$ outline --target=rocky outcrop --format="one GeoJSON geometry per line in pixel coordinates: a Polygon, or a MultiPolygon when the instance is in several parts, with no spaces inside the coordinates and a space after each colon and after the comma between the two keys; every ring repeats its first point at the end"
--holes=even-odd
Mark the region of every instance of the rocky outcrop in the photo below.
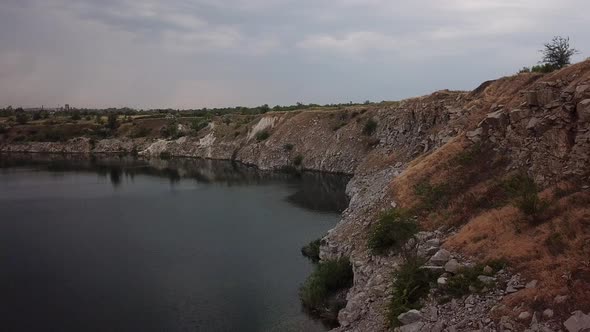
{"type": "MultiPolygon", "coordinates": [[[[590,151],[590,60],[548,75],[524,74],[487,82],[472,92],[440,91],[428,96],[398,102],[336,110],[289,112],[273,112],[245,120],[237,118],[231,124],[215,121],[193,137],[187,136],[175,140],[117,139],[94,141],[82,138],[63,143],[0,143],[0,151],[56,152],[81,153],[134,152],[147,156],[180,156],[235,160],[264,169],[278,169],[290,167],[321,171],[354,174],[347,187],[350,202],[339,223],[322,240],[320,259],[350,256],[354,274],[354,284],[346,296],[348,305],[337,315],[341,326],[335,331],[383,331],[389,329],[386,319],[391,293],[392,274],[400,263],[400,258],[392,253],[384,256],[373,256],[367,248],[367,233],[380,211],[397,205],[389,189],[392,180],[403,174],[418,160],[422,160],[444,146],[463,139],[474,144],[485,144],[506,158],[507,170],[524,169],[541,185],[549,185],[572,175],[587,180],[590,151]],[[364,133],[363,128],[370,118],[378,124],[374,133],[364,133]],[[268,137],[259,134],[265,131],[268,137]]],[[[506,281],[506,288],[490,290],[488,294],[478,294],[442,305],[429,301],[420,313],[423,319],[412,321],[419,315],[412,313],[400,331],[420,331],[515,330],[524,324],[535,331],[535,319],[552,319],[554,313],[548,308],[538,317],[526,311],[515,313],[516,317],[493,320],[489,313],[505,295],[522,291],[526,286],[519,278],[500,273],[495,276],[482,276],[486,283],[492,278],[506,281]]],[[[421,253],[431,259],[427,267],[451,275],[468,262],[465,258],[440,248],[447,235],[441,231],[421,233],[421,253]]],[[[436,282],[441,288],[447,283],[447,277],[443,276],[436,282]]],[[[586,321],[578,313],[572,324],[586,321]]]]}

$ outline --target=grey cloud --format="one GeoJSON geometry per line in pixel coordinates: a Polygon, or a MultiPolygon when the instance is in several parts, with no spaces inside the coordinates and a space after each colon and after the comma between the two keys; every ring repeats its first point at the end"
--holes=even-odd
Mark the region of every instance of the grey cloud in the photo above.
{"type": "Polygon", "coordinates": [[[590,44],[587,34],[590,24],[586,17],[590,4],[584,0],[565,0],[560,2],[545,0],[425,0],[411,1],[371,0],[87,0],[4,0],[0,5],[0,107],[9,104],[35,106],[41,104],[52,105],[68,103],[84,106],[189,107],[315,102],[319,103],[391,99],[414,96],[443,88],[468,89],[487,79],[513,73],[524,65],[534,64],[538,59],[537,51],[543,42],[558,34],[571,36],[573,44],[587,56],[590,44]]]}

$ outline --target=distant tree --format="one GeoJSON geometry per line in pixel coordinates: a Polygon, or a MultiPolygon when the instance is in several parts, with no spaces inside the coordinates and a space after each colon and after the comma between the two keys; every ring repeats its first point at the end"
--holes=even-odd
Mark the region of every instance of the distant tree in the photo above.
{"type": "Polygon", "coordinates": [[[570,47],[569,41],[569,37],[555,36],[551,42],[544,45],[544,49],[540,50],[543,55],[542,63],[554,67],[555,69],[559,69],[564,67],[570,64],[570,60],[572,55],[579,53],[576,49],[570,47]]]}
{"type": "Polygon", "coordinates": [[[25,124],[28,122],[29,118],[28,116],[22,108],[17,108],[15,111],[15,116],[17,123],[21,124],[25,124]]]}
{"type": "Polygon", "coordinates": [[[113,112],[109,112],[107,120],[107,127],[112,130],[116,129],[118,126],[118,117],[117,113],[113,112]]]}
{"type": "Polygon", "coordinates": [[[76,110],[72,112],[71,117],[72,120],[77,121],[81,119],[81,116],[80,111],[76,110]]]}

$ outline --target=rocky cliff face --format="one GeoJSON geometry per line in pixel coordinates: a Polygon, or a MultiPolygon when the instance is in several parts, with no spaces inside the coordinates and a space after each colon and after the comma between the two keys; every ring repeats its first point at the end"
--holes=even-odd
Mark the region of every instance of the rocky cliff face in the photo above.
{"type": "MultiPolygon", "coordinates": [[[[412,195],[403,195],[413,178],[442,178],[448,174],[450,155],[455,156],[474,146],[485,146],[491,161],[494,156],[502,159],[502,169],[490,171],[483,163],[479,172],[498,176],[516,169],[528,173],[544,189],[568,179],[587,186],[589,180],[590,136],[590,60],[548,75],[522,74],[484,83],[472,92],[439,91],[431,95],[378,106],[355,107],[331,111],[309,111],[265,114],[254,118],[234,117],[231,123],[213,121],[195,137],[183,137],[176,140],[114,139],[95,142],[82,138],[63,143],[29,143],[0,145],[0,151],[97,153],[116,152],[135,152],[148,156],[170,155],[218,159],[231,159],[266,169],[290,167],[321,171],[355,174],[346,189],[351,201],[339,224],[323,238],[320,257],[324,259],[345,256],[350,257],[354,272],[354,284],[347,295],[348,305],[339,313],[340,331],[379,331],[389,329],[386,318],[393,272],[399,263],[399,257],[394,254],[383,256],[372,255],[367,248],[367,235],[379,212],[392,207],[411,204],[412,195]],[[369,121],[377,122],[374,131],[367,127],[369,121]]],[[[437,230],[423,236],[442,242],[461,235],[461,231],[469,228],[477,214],[464,217],[467,222],[451,226],[437,225],[437,230]]],[[[454,326],[450,321],[439,324],[421,325],[419,330],[469,330],[473,325],[454,326]]],[[[488,326],[495,317],[489,313],[482,313],[477,324],[488,326]]],[[[424,228],[431,228],[430,216],[424,216],[424,228]]],[[[456,255],[461,258],[461,245],[455,245],[456,255]]],[[[477,192],[476,183],[464,190],[477,192]]],[[[585,230],[580,241],[590,241],[585,230]]],[[[450,311],[433,305],[430,310],[450,311]]],[[[494,179],[482,177],[482,183],[494,179]]],[[[499,302],[511,302],[500,296],[499,302]]],[[[578,309],[590,310],[582,304],[578,309]]],[[[444,319],[452,320],[452,314],[444,319]]]]}

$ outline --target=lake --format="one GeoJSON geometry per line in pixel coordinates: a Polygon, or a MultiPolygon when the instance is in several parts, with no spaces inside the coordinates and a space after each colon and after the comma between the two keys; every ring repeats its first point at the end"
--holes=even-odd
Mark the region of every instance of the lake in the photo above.
{"type": "Polygon", "coordinates": [[[148,160],[118,156],[93,157],[57,155],[0,154],[0,309],[2,313],[1,331],[325,331],[328,327],[304,313],[299,302],[298,289],[314,266],[299,253],[302,246],[323,235],[338,222],[339,214],[347,205],[344,190],[348,177],[314,173],[294,174],[266,172],[228,162],[192,159],[148,160]]]}

